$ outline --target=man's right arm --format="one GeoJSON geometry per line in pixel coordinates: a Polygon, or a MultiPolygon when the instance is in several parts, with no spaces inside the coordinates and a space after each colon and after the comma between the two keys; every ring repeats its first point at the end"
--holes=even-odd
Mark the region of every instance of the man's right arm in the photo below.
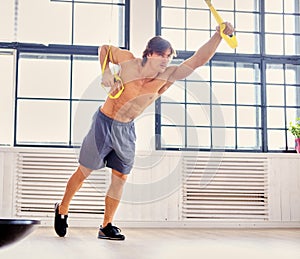
{"type": "Polygon", "coordinates": [[[122,63],[123,62],[134,58],[133,54],[127,50],[123,50],[119,48],[109,45],[102,45],[98,50],[98,54],[101,68],[101,72],[103,70],[102,80],[102,84],[105,86],[109,87],[113,87],[115,82],[114,81],[114,77],[110,69],[109,64],[109,63],[118,64],[122,63]],[[110,49],[111,53],[107,53],[110,49]],[[106,63],[105,61],[106,58],[106,63]]]}
{"type": "Polygon", "coordinates": [[[102,84],[107,87],[112,87],[114,84],[114,77],[109,67],[109,63],[113,61],[110,60],[110,55],[108,55],[109,46],[108,45],[104,45],[98,48],[98,53],[100,64],[101,69],[102,73],[102,84]],[[106,58],[106,63],[105,61],[106,58]],[[104,64],[105,63],[107,64],[104,64]]]}

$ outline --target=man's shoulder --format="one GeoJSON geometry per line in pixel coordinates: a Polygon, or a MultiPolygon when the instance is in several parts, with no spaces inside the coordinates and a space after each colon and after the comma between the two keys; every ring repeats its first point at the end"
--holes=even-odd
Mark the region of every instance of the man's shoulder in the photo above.
{"type": "Polygon", "coordinates": [[[136,58],[132,53],[132,56],[128,55],[126,60],[125,58],[120,64],[121,65],[126,66],[130,65],[128,66],[140,66],[141,62],[141,58],[136,58]]]}
{"type": "Polygon", "coordinates": [[[167,67],[165,71],[159,74],[159,76],[160,78],[169,79],[172,74],[173,74],[177,67],[178,66],[172,66],[174,65],[167,67]]]}
{"type": "Polygon", "coordinates": [[[132,52],[126,49],[117,48],[117,49],[114,50],[116,51],[113,51],[112,55],[117,59],[118,63],[121,63],[129,61],[136,59],[132,52]]]}

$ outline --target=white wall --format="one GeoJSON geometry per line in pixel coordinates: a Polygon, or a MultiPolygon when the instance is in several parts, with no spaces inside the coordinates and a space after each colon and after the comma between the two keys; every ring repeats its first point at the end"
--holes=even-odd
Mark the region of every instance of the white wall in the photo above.
{"type": "Polygon", "coordinates": [[[143,51],[145,48],[147,41],[155,35],[155,1],[143,0],[131,0],[130,21],[130,48],[136,56],[141,56],[143,51]]]}
{"type": "MultiPolygon", "coordinates": [[[[144,50],[149,39],[155,36],[155,1],[141,0],[131,0],[130,21],[130,49],[136,57],[141,57],[144,50]]],[[[151,106],[147,108],[143,114],[138,118],[136,120],[136,126],[137,138],[136,147],[137,151],[145,151],[150,152],[155,149],[155,127],[154,129],[155,122],[155,112],[154,103],[151,106]]]]}
{"type": "Polygon", "coordinates": [[[300,217],[300,192],[299,194],[300,186],[300,155],[298,154],[293,156],[285,155],[278,155],[274,154],[269,156],[269,184],[270,188],[269,192],[269,196],[270,220],[274,221],[283,222],[292,222],[299,221],[300,217]]]}
{"type": "Polygon", "coordinates": [[[15,174],[15,157],[14,152],[7,152],[7,150],[2,150],[4,149],[0,148],[0,217],[7,217],[7,218],[11,217],[15,214],[14,209],[14,202],[15,180],[14,176],[15,174]]]}

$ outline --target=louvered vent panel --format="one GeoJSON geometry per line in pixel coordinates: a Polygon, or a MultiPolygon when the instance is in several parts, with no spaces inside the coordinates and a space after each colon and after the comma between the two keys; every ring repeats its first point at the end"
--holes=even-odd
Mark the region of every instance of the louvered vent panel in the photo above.
{"type": "MultiPolygon", "coordinates": [[[[69,152],[48,153],[38,152],[19,152],[17,156],[16,179],[16,206],[17,216],[29,216],[42,218],[45,217],[53,217],[54,203],[62,199],[67,182],[69,178],[76,169],[78,165],[77,159],[75,153],[69,152]]],[[[95,171],[86,179],[81,189],[77,192],[72,201],[69,212],[72,213],[72,217],[93,217],[104,213],[104,200],[105,194],[108,184],[109,174],[104,170],[95,171]]]]}
{"type": "Polygon", "coordinates": [[[183,206],[182,204],[183,219],[188,220],[268,220],[268,201],[267,162],[266,158],[258,157],[241,157],[231,156],[227,156],[222,157],[194,156],[188,156],[183,159],[183,169],[184,173],[183,190],[183,206]]]}

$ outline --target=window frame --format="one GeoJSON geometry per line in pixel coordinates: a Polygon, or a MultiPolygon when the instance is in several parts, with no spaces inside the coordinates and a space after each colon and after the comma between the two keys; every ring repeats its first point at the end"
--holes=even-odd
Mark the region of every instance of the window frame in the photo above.
{"type": "MultiPolygon", "coordinates": [[[[72,92],[72,76],[73,56],[93,56],[98,59],[98,46],[75,45],[73,44],[74,32],[74,19],[72,18],[72,25],[71,29],[72,37],[72,44],[69,45],[65,44],[51,44],[47,45],[36,43],[10,42],[0,42],[0,49],[4,51],[6,50],[15,50],[15,55],[14,102],[14,108],[13,141],[12,145],[16,147],[40,147],[63,148],[76,148],[80,145],[72,145],[72,105],[73,101],[81,101],[80,99],[72,98],[71,94],[68,98],[50,98],[28,97],[19,96],[18,92],[19,88],[18,80],[19,64],[20,58],[22,54],[45,55],[49,54],[62,55],[70,55],[70,74],[68,75],[70,78],[70,88],[72,92]],[[18,105],[21,100],[46,101],[62,101],[67,102],[70,108],[69,121],[69,131],[68,133],[69,139],[67,144],[49,144],[45,141],[40,143],[19,143],[17,138],[18,134],[18,105]]],[[[124,11],[125,16],[124,19],[124,26],[123,31],[125,32],[124,39],[124,46],[117,46],[123,49],[129,49],[130,35],[129,25],[130,19],[130,0],[124,0],[124,11]]],[[[76,3],[84,3],[76,0],[50,0],[57,2],[68,2],[73,5],[76,3]]],[[[84,99],[83,101],[89,102],[90,101],[95,101],[91,99],[84,99]]],[[[72,10],[72,17],[74,16],[74,7],[72,10]]],[[[115,5],[121,5],[118,3],[113,3],[115,5]]],[[[86,2],[90,4],[94,2],[86,2]]],[[[105,3],[108,5],[112,3],[105,3]]]]}
{"type": "MultiPolygon", "coordinates": [[[[209,66],[211,67],[212,62],[216,61],[225,62],[229,60],[235,64],[238,62],[243,62],[248,63],[259,64],[260,73],[261,99],[261,111],[260,115],[261,135],[261,145],[259,149],[241,149],[236,146],[234,149],[230,148],[222,148],[221,151],[240,152],[296,152],[293,150],[288,149],[287,137],[288,131],[288,123],[286,120],[284,125],[285,137],[285,141],[286,145],[284,150],[273,150],[268,148],[268,136],[267,113],[268,106],[267,103],[267,91],[266,70],[268,64],[282,64],[283,66],[290,65],[300,65],[299,55],[271,55],[266,53],[265,44],[266,46],[265,31],[265,7],[264,0],[260,1],[259,10],[260,15],[259,24],[260,29],[258,33],[260,38],[260,53],[256,54],[228,53],[217,52],[209,62],[209,66]]],[[[184,147],[164,147],[162,144],[162,127],[163,127],[161,118],[162,108],[162,98],[159,98],[155,104],[155,120],[156,150],[163,150],[198,151],[207,151],[220,150],[212,147],[208,148],[188,148],[186,142],[184,147]]],[[[156,18],[157,16],[156,31],[156,35],[162,35],[162,29],[164,28],[162,24],[162,0],[156,0],[156,18]]],[[[193,55],[194,51],[178,51],[176,59],[186,59],[193,55]]],[[[210,78],[207,83],[212,84],[212,79],[210,78]]],[[[188,7],[180,7],[186,9],[188,7]]],[[[283,109],[287,109],[285,105],[283,109]]],[[[297,105],[296,109],[300,108],[297,105]]],[[[237,126],[234,127],[237,131],[237,126]]],[[[235,79],[235,85],[237,82],[235,79]]],[[[286,118],[286,111],[285,116],[286,118]]]]}

